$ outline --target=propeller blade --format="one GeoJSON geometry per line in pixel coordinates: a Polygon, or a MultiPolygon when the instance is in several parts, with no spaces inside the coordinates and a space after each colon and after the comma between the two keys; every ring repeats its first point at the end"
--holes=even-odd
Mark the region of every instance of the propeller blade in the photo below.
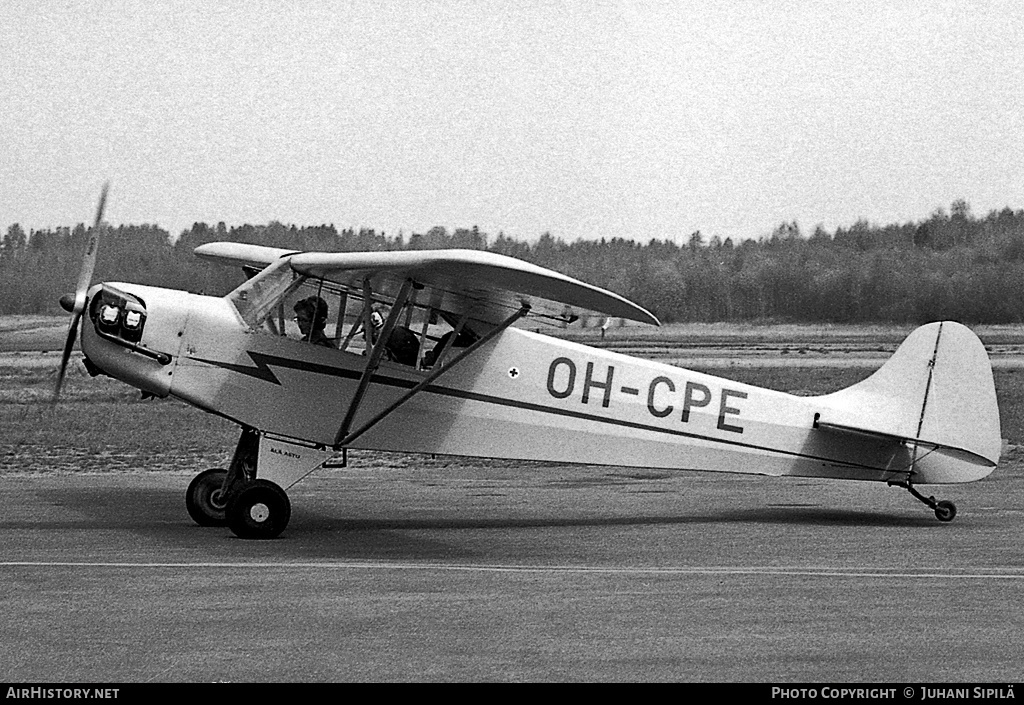
{"type": "Polygon", "coordinates": [[[56,404],[59,399],[68,364],[77,333],[79,323],[85,309],[86,297],[95,267],[100,230],[109,186],[109,181],[103,186],[93,227],[89,232],[87,244],[72,305],[68,308],[68,296],[61,297],[61,307],[71,312],[72,316],[64,346],[55,386],[52,404],[56,404]]]}
{"type": "Polygon", "coordinates": [[[52,404],[56,404],[59,400],[68,362],[73,348],[77,332],[78,325],[81,318],[81,313],[74,313],[68,330],[68,334],[66,339],[53,395],[52,400],[52,404]]]}
{"type": "Polygon", "coordinates": [[[84,310],[86,294],[90,285],[96,261],[101,224],[110,182],[104,184],[97,210],[94,225],[90,231],[75,294],[75,300],[73,314],[78,315],[84,310]]]}

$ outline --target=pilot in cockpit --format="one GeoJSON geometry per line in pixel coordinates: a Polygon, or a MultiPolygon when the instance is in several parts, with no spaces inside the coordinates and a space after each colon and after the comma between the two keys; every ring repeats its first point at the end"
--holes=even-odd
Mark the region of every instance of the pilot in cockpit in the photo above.
{"type": "Polygon", "coordinates": [[[318,296],[311,296],[297,302],[293,308],[295,312],[295,320],[302,334],[302,339],[317,345],[334,347],[333,341],[327,337],[324,331],[328,317],[328,304],[318,296]]]}

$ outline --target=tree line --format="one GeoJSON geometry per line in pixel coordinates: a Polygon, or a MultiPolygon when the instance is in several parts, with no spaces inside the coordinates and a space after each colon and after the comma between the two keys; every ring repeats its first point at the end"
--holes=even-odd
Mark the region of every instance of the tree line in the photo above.
{"type": "MultiPolygon", "coordinates": [[[[531,243],[498,234],[495,238],[475,228],[435,227],[422,234],[387,236],[372,229],[340,229],[330,225],[300,227],[278,223],[231,227],[197,222],[174,238],[156,225],[132,225],[107,228],[102,237],[94,281],[128,281],[221,295],[240,283],[240,272],[198,261],[191,252],[202,243],[225,240],[301,250],[364,251],[463,248],[486,250],[523,259],[616,292],[647,308],[664,322],[752,321],[861,323],[878,322],[913,323],[949,318],[969,323],[1014,323],[1024,321],[1024,211],[1005,208],[977,218],[962,199],[921,221],[880,226],[863,221],[830,232],[819,226],[806,235],[795,222],[783,223],[764,237],[735,242],[694,232],[682,243],[653,239],[645,243],[619,237],[567,242],[548,233],[531,243]]],[[[75,286],[88,231],[85,225],[25,232],[17,223],[8,227],[0,244],[0,314],[46,314],[58,312],[57,299],[75,286]]]]}

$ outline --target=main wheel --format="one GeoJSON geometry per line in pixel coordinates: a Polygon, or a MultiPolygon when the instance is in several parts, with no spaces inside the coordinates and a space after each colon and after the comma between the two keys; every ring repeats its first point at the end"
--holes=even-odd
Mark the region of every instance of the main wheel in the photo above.
{"type": "Polygon", "coordinates": [[[258,479],[245,486],[230,499],[226,511],[227,524],[233,533],[244,539],[271,539],[277,537],[286,527],[290,518],[290,502],[284,490],[270,481],[258,479]]]}
{"type": "Polygon", "coordinates": [[[225,512],[227,503],[222,491],[223,482],[227,475],[227,470],[215,468],[202,472],[193,479],[186,492],[186,507],[189,514],[194,521],[201,526],[222,526],[226,524],[225,512]]]}
{"type": "Polygon", "coordinates": [[[943,500],[937,503],[935,509],[935,514],[939,521],[946,522],[952,521],[955,516],[957,511],[956,506],[952,502],[943,500]]]}

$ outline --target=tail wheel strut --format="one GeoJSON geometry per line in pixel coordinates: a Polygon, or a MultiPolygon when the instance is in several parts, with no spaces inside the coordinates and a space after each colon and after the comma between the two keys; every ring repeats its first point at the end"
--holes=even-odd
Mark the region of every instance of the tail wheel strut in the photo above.
{"type": "Polygon", "coordinates": [[[946,522],[952,521],[956,515],[957,509],[954,503],[946,500],[937,501],[933,496],[926,497],[915,489],[909,480],[905,482],[889,482],[889,486],[898,486],[908,490],[917,499],[931,508],[934,512],[936,517],[939,521],[946,522]]]}

